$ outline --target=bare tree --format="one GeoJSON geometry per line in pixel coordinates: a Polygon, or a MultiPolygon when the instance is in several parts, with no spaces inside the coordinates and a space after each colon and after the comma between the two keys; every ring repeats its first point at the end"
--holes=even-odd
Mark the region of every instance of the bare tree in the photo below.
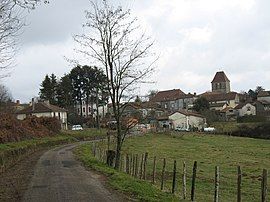
{"type": "MultiPolygon", "coordinates": [[[[26,10],[34,9],[36,4],[43,0],[1,0],[0,3],[0,71],[10,67],[13,62],[16,51],[17,43],[17,38],[21,31],[23,26],[25,26],[25,24],[23,16],[23,10],[28,9],[26,10]]],[[[44,3],[48,3],[49,2],[45,0],[44,3]]],[[[1,79],[1,75],[0,73],[0,77],[1,79]]],[[[3,74],[2,77],[4,76],[3,74]]]]}
{"type": "Polygon", "coordinates": [[[9,90],[8,88],[7,90],[7,87],[0,83],[0,113],[3,112],[7,113],[6,112],[10,113],[13,110],[10,108],[10,104],[12,100],[12,96],[9,90]]]}
{"type": "Polygon", "coordinates": [[[134,98],[135,94],[134,89],[138,88],[138,84],[145,83],[149,80],[149,76],[154,72],[154,64],[157,59],[151,51],[153,46],[153,41],[143,33],[138,25],[137,20],[131,16],[130,10],[123,10],[121,6],[116,8],[111,5],[109,5],[107,0],[104,0],[99,3],[91,2],[92,10],[86,12],[85,34],[74,36],[74,40],[80,45],[79,52],[92,59],[93,59],[103,68],[106,75],[106,81],[113,110],[113,115],[116,121],[117,136],[116,149],[116,159],[115,168],[119,167],[121,149],[127,133],[127,130],[122,129],[121,124],[123,122],[123,113],[128,103],[134,98]]]}

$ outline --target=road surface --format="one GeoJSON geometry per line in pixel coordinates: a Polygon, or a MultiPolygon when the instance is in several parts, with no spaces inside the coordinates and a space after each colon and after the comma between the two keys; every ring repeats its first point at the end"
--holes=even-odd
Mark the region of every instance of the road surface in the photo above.
{"type": "Polygon", "coordinates": [[[24,196],[22,201],[33,202],[56,202],[65,201],[79,202],[83,201],[100,202],[114,201],[116,202],[127,201],[104,186],[104,177],[92,171],[88,171],[75,160],[72,153],[72,149],[77,145],[69,145],[67,146],[62,146],[48,151],[43,154],[39,160],[34,171],[34,175],[24,196]]]}

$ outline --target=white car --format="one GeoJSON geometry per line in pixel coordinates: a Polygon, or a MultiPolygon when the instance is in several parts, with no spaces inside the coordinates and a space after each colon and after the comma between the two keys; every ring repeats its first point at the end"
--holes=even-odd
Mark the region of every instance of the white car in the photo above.
{"type": "Polygon", "coordinates": [[[205,129],[204,127],[204,132],[215,132],[216,129],[213,127],[206,127],[205,129]]]}
{"type": "Polygon", "coordinates": [[[72,128],[73,131],[79,130],[83,130],[82,126],[80,125],[73,125],[72,128]]]}
{"type": "Polygon", "coordinates": [[[188,129],[181,127],[177,126],[179,127],[177,127],[173,130],[178,131],[190,131],[188,129]]]}

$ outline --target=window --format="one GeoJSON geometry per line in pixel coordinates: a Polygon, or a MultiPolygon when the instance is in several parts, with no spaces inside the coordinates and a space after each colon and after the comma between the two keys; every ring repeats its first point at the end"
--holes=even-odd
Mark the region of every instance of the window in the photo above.
{"type": "Polygon", "coordinates": [[[83,107],[83,111],[85,114],[85,107],[83,107]]]}
{"type": "Polygon", "coordinates": [[[247,111],[251,111],[251,107],[249,105],[247,108],[247,111]]]}
{"type": "Polygon", "coordinates": [[[91,107],[88,107],[88,112],[91,112],[91,107]]]}
{"type": "Polygon", "coordinates": [[[165,103],[164,108],[167,109],[168,108],[167,103],[165,103]]]}

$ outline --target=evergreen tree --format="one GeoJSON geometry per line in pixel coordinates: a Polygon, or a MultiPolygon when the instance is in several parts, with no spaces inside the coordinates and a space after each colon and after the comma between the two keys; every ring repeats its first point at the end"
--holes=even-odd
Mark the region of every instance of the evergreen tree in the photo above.
{"type": "Polygon", "coordinates": [[[69,109],[74,108],[73,91],[73,87],[71,82],[70,75],[64,75],[60,80],[57,87],[57,101],[59,106],[64,108],[69,109]]]}
{"type": "Polygon", "coordinates": [[[71,70],[70,75],[69,73],[69,78],[70,78],[73,90],[72,95],[74,102],[80,105],[80,114],[82,117],[82,103],[85,96],[83,89],[84,83],[84,76],[85,76],[80,65],[77,66],[71,70]]]}
{"type": "Polygon", "coordinates": [[[51,74],[51,76],[46,75],[44,79],[41,84],[40,92],[39,94],[41,99],[43,100],[47,100],[52,104],[57,104],[57,80],[55,75],[53,74],[51,74]]]}

